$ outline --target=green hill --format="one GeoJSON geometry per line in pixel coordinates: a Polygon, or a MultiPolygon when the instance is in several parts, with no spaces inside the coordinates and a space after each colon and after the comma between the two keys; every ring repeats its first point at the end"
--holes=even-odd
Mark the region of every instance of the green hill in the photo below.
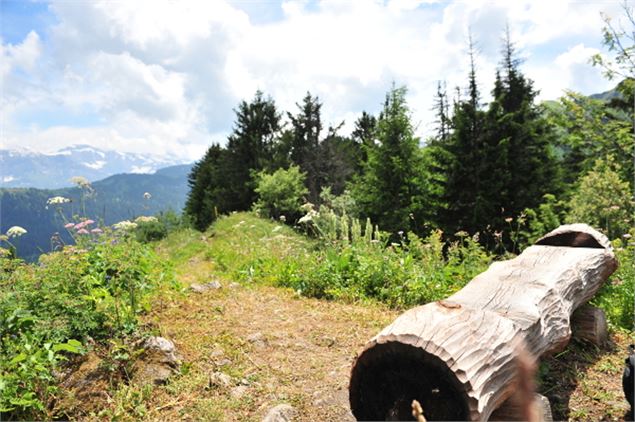
{"type": "Polygon", "coordinates": [[[0,229],[4,234],[9,227],[20,226],[29,232],[17,240],[18,254],[28,260],[34,260],[40,254],[51,250],[51,236],[57,231],[65,242],[72,242],[63,226],[65,222],[58,209],[60,208],[66,219],[70,219],[75,215],[88,217],[107,225],[142,215],[153,215],[161,211],[171,210],[180,212],[185,202],[188,191],[187,178],[192,165],[179,165],[162,169],[153,174],[120,174],[92,183],[92,193],[82,196],[82,191],[77,187],[50,190],[46,189],[20,188],[0,189],[0,229]],[[57,206],[47,206],[47,199],[56,196],[68,197],[72,202],[57,206]],[[148,199],[143,198],[146,192],[152,196],[148,199]]]}

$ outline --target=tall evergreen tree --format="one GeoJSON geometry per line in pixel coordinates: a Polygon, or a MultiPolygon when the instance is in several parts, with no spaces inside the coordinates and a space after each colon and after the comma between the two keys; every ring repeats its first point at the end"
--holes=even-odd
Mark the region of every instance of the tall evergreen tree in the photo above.
{"type": "Polygon", "coordinates": [[[299,112],[295,115],[287,113],[292,125],[292,135],[290,149],[290,158],[293,163],[298,165],[302,172],[306,173],[306,181],[309,192],[309,200],[314,203],[317,202],[321,188],[318,165],[318,148],[322,129],[321,114],[321,104],[318,97],[312,96],[308,91],[301,105],[297,104],[299,112]]]}
{"type": "Polygon", "coordinates": [[[557,172],[550,144],[553,140],[553,132],[540,107],[534,103],[537,93],[533,88],[533,82],[525,78],[519,68],[520,62],[517,58],[514,48],[507,30],[503,52],[502,75],[498,72],[493,92],[493,99],[487,113],[488,137],[487,142],[491,149],[489,164],[495,163],[497,173],[495,178],[491,171],[486,172],[497,191],[498,210],[504,208],[504,213],[489,223],[495,227],[503,227],[503,218],[519,216],[525,208],[534,208],[538,206],[544,194],[557,192],[558,188],[557,172]],[[500,175],[500,181],[494,180],[500,175]]]}
{"type": "Polygon", "coordinates": [[[448,138],[439,145],[446,151],[447,171],[445,184],[444,201],[447,205],[447,210],[443,214],[443,225],[448,232],[453,233],[459,230],[474,232],[481,229],[482,223],[489,218],[488,211],[491,207],[490,200],[486,187],[482,182],[484,175],[484,165],[487,158],[487,150],[484,143],[485,123],[485,113],[481,110],[480,101],[480,94],[476,77],[475,54],[474,45],[470,39],[469,48],[470,68],[468,79],[467,95],[465,99],[458,98],[455,103],[451,126],[453,131],[443,135],[448,138]]]}
{"type": "Polygon", "coordinates": [[[424,221],[427,202],[422,174],[422,157],[418,138],[414,136],[414,132],[405,98],[406,88],[393,88],[386,96],[385,106],[378,120],[375,135],[379,145],[369,151],[369,156],[363,175],[357,179],[353,186],[353,194],[363,216],[369,217],[383,229],[394,233],[411,229],[421,231],[414,223],[424,221]]]}
{"type": "Polygon", "coordinates": [[[226,160],[223,164],[225,171],[225,177],[223,181],[226,187],[227,196],[226,200],[229,210],[246,210],[250,208],[256,197],[255,190],[255,183],[252,176],[256,173],[270,166],[273,159],[274,139],[280,129],[280,116],[272,99],[264,97],[262,92],[257,91],[253,100],[249,103],[242,101],[236,111],[236,119],[232,134],[228,137],[226,160]]]}
{"type": "Polygon", "coordinates": [[[203,230],[207,228],[215,219],[218,213],[226,211],[227,205],[225,202],[226,194],[226,190],[223,186],[222,182],[224,179],[223,166],[226,156],[226,151],[217,144],[213,144],[207,151],[204,157],[194,165],[188,177],[188,183],[190,190],[185,206],[185,212],[189,217],[196,229],[203,230]]]}

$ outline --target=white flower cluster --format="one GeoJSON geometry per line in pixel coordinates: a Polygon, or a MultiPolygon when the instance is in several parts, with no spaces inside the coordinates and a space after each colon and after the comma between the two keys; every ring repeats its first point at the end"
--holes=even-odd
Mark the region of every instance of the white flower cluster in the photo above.
{"type": "Polygon", "coordinates": [[[27,231],[23,228],[19,226],[13,226],[7,230],[6,235],[10,238],[16,238],[21,236],[27,233],[27,231]]]}
{"type": "Polygon", "coordinates": [[[146,192],[143,194],[143,198],[147,200],[151,199],[152,195],[148,192],[146,192]]]}
{"type": "Polygon", "coordinates": [[[113,224],[113,228],[117,230],[126,231],[135,229],[137,226],[137,224],[128,220],[124,220],[117,223],[113,224]]]}
{"type": "Polygon", "coordinates": [[[158,220],[156,217],[152,216],[138,216],[134,221],[134,223],[141,223],[158,222],[158,220]]]}
{"type": "Polygon", "coordinates": [[[51,198],[50,198],[47,200],[47,204],[50,205],[60,205],[62,204],[71,202],[71,200],[67,198],[60,196],[56,196],[51,198]]]}
{"type": "Polygon", "coordinates": [[[298,220],[298,223],[310,223],[312,220],[320,214],[316,211],[312,209],[304,216],[302,217],[298,220]]]}

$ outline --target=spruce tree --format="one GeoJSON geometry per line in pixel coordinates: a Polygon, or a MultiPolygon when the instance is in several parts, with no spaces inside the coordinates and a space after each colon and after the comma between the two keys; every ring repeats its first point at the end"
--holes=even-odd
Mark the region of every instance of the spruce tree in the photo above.
{"type": "MultiPolygon", "coordinates": [[[[481,229],[484,223],[489,217],[488,212],[491,208],[491,199],[483,182],[485,162],[488,158],[486,146],[484,145],[485,121],[485,115],[480,106],[480,94],[476,77],[475,56],[474,46],[470,39],[469,49],[470,67],[467,94],[465,99],[458,98],[455,102],[451,124],[452,132],[441,132],[440,136],[447,139],[439,144],[446,152],[445,156],[447,173],[445,184],[444,201],[448,206],[442,217],[442,224],[446,231],[452,234],[459,230],[464,230],[472,233],[481,229]]],[[[440,109],[441,117],[445,116],[445,112],[440,109]]]]}
{"type": "Polygon", "coordinates": [[[280,116],[272,99],[264,97],[262,92],[257,91],[253,100],[249,103],[242,101],[236,111],[236,119],[232,134],[228,137],[226,160],[223,164],[225,176],[222,183],[226,186],[227,197],[226,202],[229,210],[246,210],[250,208],[256,197],[253,175],[262,170],[270,167],[273,159],[274,139],[280,129],[280,116]]]}
{"type": "Polygon", "coordinates": [[[299,166],[302,172],[306,174],[306,183],[309,190],[309,201],[316,203],[318,200],[321,187],[319,175],[318,154],[318,148],[322,129],[321,114],[321,104],[318,97],[313,97],[308,91],[301,104],[296,104],[300,110],[295,116],[291,113],[287,113],[292,125],[290,144],[290,158],[291,162],[299,166]]]}
{"type": "Polygon", "coordinates": [[[421,227],[415,224],[424,220],[427,202],[425,195],[425,185],[422,179],[422,157],[418,138],[414,136],[414,132],[405,98],[406,88],[393,88],[386,96],[385,104],[374,132],[379,145],[368,150],[369,156],[363,175],[355,181],[352,192],[363,216],[368,217],[382,229],[393,232],[413,230],[420,231],[421,227]]]}
{"type": "Polygon", "coordinates": [[[190,190],[185,206],[185,212],[190,219],[194,227],[199,230],[205,230],[215,219],[218,213],[226,211],[227,205],[225,201],[226,195],[226,190],[223,185],[224,177],[222,165],[226,157],[226,151],[222,149],[219,145],[213,144],[207,151],[204,157],[194,165],[188,177],[188,183],[190,190]]]}
{"type": "Polygon", "coordinates": [[[489,223],[494,227],[502,228],[504,219],[519,216],[525,208],[534,208],[539,205],[545,193],[557,193],[558,183],[555,163],[550,144],[553,140],[553,133],[540,108],[534,103],[537,93],[533,88],[533,82],[525,77],[521,72],[514,48],[507,31],[503,52],[503,58],[500,71],[497,75],[494,89],[492,93],[494,98],[489,107],[487,114],[487,144],[490,149],[488,164],[495,165],[488,173],[488,179],[496,191],[492,192],[497,203],[493,204],[500,214],[489,223]]]}

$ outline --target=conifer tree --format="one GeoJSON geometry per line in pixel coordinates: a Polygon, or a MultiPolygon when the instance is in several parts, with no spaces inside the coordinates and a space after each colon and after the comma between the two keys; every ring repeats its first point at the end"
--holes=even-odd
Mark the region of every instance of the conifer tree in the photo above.
{"type": "Polygon", "coordinates": [[[224,176],[223,183],[226,187],[227,199],[226,197],[227,207],[231,210],[246,210],[250,208],[256,197],[253,175],[262,170],[270,167],[273,159],[274,139],[280,129],[280,116],[272,99],[264,97],[262,92],[257,91],[253,100],[249,103],[242,101],[236,111],[236,119],[232,134],[228,137],[226,160],[223,164],[224,170],[224,176]]]}
{"type": "Polygon", "coordinates": [[[425,185],[422,175],[422,157],[418,138],[414,136],[414,132],[405,98],[406,89],[393,87],[386,97],[385,105],[378,121],[375,133],[378,145],[368,150],[369,156],[363,175],[357,179],[353,186],[353,194],[363,216],[369,217],[383,229],[394,233],[411,229],[421,232],[421,228],[413,223],[423,221],[426,208],[428,204],[425,195],[425,185]]]}
{"type": "Polygon", "coordinates": [[[541,110],[534,102],[537,93],[533,88],[533,82],[525,78],[521,72],[514,48],[507,30],[503,51],[502,74],[497,72],[492,101],[487,112],[487,145],[489,149],[487,164],[494,167],[486,171],[496,201],[492,205],[500,212],[497,219],[493,217],[489,224],[502,229],[504,218],[517,217],[526,208],[536,208],[545,193],[558,193],[558,182],[555,163],[550,144],[553,140],[553,133],[541,110]]]}
{"type": "Polygon", "coordinates": [[[222,182],[224,178],[222,165],[225,161],[226,151],[217,144],[213,144],[207,151],[204,157],[194,165],[188,177],[188,183],[190,190],[185,206],[185,212],[189,217],[194,227],[199,230],[205,230],[215,219],[218,213],[226,211],[227,205],[225,202],[226,195],[226,191],[223,186],[222,182]]]}

